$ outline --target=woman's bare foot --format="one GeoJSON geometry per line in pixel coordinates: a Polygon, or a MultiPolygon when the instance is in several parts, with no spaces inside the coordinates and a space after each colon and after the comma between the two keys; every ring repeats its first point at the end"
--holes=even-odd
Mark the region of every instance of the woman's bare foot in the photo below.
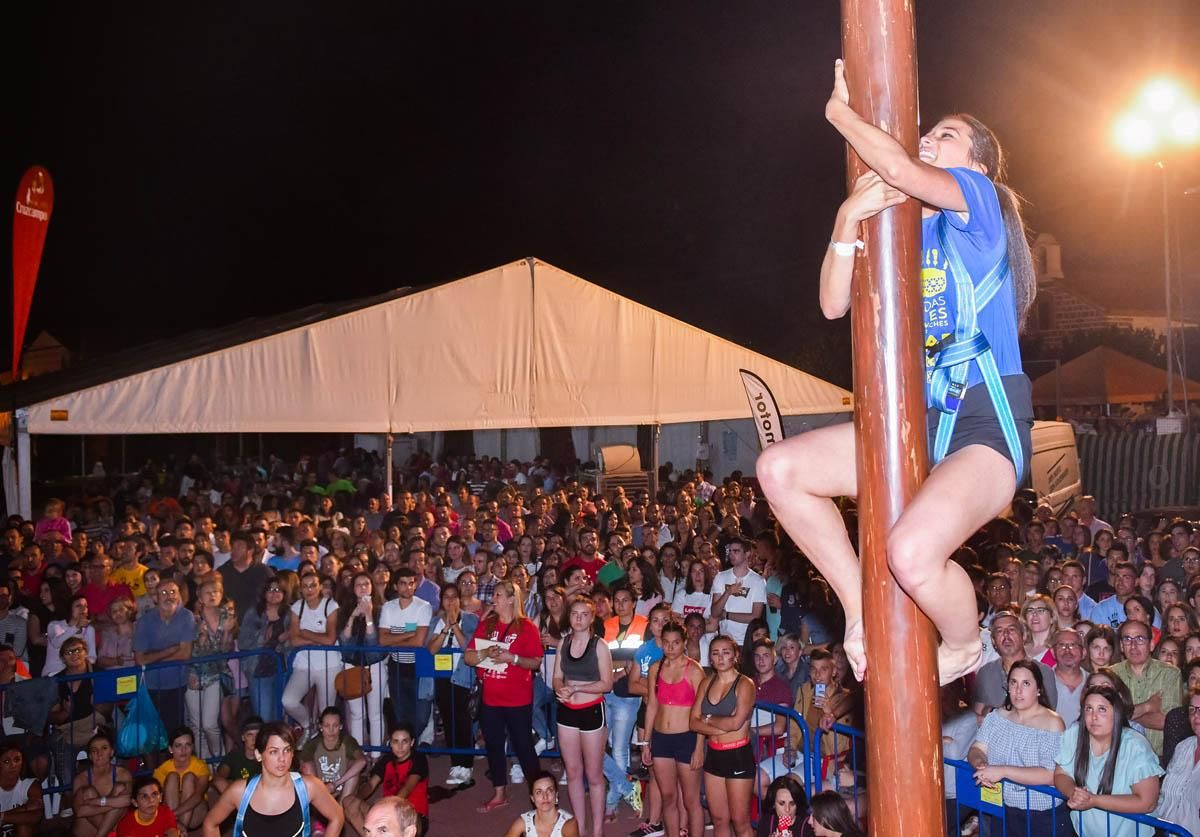
{"type": "Polygon", "coordinates": [[[938,663],[940,684],[944,685],[974,672],[980,667],[982,660],[982,643],[976,642],[964,648],[953,648],[945,644],[938,645],[938,663]]]}
{"type": "Polygon", "coordinates": [[[867,659],[865,651],[865,644],[862,620],[858,619],[847,624],[843,646],[854,676],[859,682],[863,682],[867,666],[867,659]]]}

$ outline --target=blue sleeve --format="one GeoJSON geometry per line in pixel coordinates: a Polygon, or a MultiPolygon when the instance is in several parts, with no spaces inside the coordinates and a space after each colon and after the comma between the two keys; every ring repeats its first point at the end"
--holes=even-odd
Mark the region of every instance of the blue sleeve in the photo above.
{"type": "MultiPolygon", "coordinates": [[[[195,617],[191,618],[178,620],[181,626],[179,629],[181,638],[180,641],[194,642],[197,636],[197,627],[195,617]]],[[[188,611],[183,611],[190,614],[188,611]]],[[[184,609],[181,607],[181,611],[184,609]]]]}
{"type": "MultiPolygon", "coordinates": [[[[1162,776],[1165,772],[1151,746],[1144,736],[1132,730],[1127,730],[1123,736],[1117,771],[1120,777],[1129,788],[1146,778],[1162,776]]],[[[1114,793],[1120,793],[1116,782],[1114,782],[1114,793]]]]}
{"type": "Polygon", "coordinates": [[[150,637],[149,622],[144,616],[135,621],[135,626],[132,645],[135,652],[145,652],[151,650],[150,645],[150,637]]]}
{"type": "Polygon", "coordinates": [[[966,203],[968,218],[964,220],[960,213],[944,210],[942,214],[951,226],[966,234],[965,238],[980,250],[987,250],[1006,235],[995,184],[988,177],[970,168],[952,168],[947,170],[954,178],[962,191],[966,203]]]}
{"type": "Polygon", "coordinates": [[[985,748],[989,748],[995,723],[995,712],[990,712],[984,719],[974,737],[972,743],[978,743],[985,748]]]}

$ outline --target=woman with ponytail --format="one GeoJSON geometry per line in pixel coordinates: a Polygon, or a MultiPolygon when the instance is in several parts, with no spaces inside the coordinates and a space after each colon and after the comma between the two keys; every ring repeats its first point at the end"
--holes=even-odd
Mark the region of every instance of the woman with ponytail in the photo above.
{"type": "MultiPolygon", "coordinates": [[[[860,176],[839,211],[821,270],[820,305],[827,318],[841,317],[850,309],[853,263],[861,248],[861,222],[912,198],[922,207],[922,292],[924,307],[924,346],[919,349],[926,358],[926,411],[932,472],[889,532],[887,547],[889,567],[903,588],[930,618],[942,639],[938,660],[943,684],[977,668],[981,658],[974,590],[967,573],[949,558],[979,527],[1007,508],[1028,467],[1032,421],[1031,386],[1022,369],[1017,333],[1036,292],[1034,271],[1016,196],[1003,184],[1003,157],[995,135],[974,117],[960,114],[943,118],[922,138],[915,158],[893,137],[861,118],[851,107],[840,59],[825,114],[870,170],[860,176]]],[[[834,589],[846,614],[845,649],[855,675],[861,679],[867,666],[863,638],[861,569],[833,497],[857,495],[854,425],[845,424],[809,432],[770,447],[758,458],[757,475],[779,521],[834,589]]]]}

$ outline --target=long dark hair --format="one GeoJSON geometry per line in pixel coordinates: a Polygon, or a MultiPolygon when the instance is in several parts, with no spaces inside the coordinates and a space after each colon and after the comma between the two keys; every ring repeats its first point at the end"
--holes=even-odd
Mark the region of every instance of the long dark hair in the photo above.
{"type": "MultiPolygon", "coordinates": [[[[354,584],[359,578],[366,578],[372,585],[372,621],[378,624],[383,601],[382,593],[370,574],[364,571],[355,574],[352,578],[348,592],[344,592],[338,605],[337,620],[337,629],[339,633],[344,630],[358,604],[353,592],[354,584]]],[[[362,616],[356,616],[359,621],[366,623],[362,616]]]]}
{"type": "Polygon", "coordinates": [[[810,801],[812,818],[824,828],[838,832],[844,837],[867,837],[858,825],[844,799],[839,793],[833,790],[827,790],[814,795],[810,801]]]}
{"type": "MultiPolygon", "coordinates": [[[[1113,732],[1108,754],[1095,793],[1103,795],[1111,794],[1123,733],[1129,726],[1127,704],[1114,688],[1102,685],[1097,685],[1086,688],[1082,700],[1084,705],[1089,696],[1098,695],[1111,705],[1113,712],[1113,732]]],[[[1081,720],[1075,755],[1073,777],[1077,787],[1086,787],[1090,755],[1090,736],[1085,723],[1081,720]]]]}
{"type": "Polygon", "coordinates": [[[1021,211],[1022,198],[1005,183],[1005,162],[1002,148],[996,136],[984,123],[969,114],[959,113],[950,117],[963,121],[971,130],[971,158],[983,167],[995,186],[1006,231],[1008,263],[1011,271],[1016,308],[1018,331],[1022,327],[1037,292],[1036,273],[1021,211]]]}
{"type": "Polygon", "coordinates": [[[1031,673],[1038,690],[1038,703],[1044,707],[1053,711],[1055,707],[1050,703],[1046,694],[1043,675],[1038,664],[1032,660],[1024,659],[1014,662],[1010,668],[1006,679],[1005,694],[1003,708],[1007,710],[1013,709],[1007,686],[1007,680],[1011,678],[1015,670],[1022,669],[1031,673]]]}
{"type": "MultiPolygon", "coordinates": [[[[661,585],[658,572],[639,554],[632,558],[630,563],[636,564],[642,576],[641,591],[640,599],[644,601],[657,596],[662,598],[664,594],[661,585]]],[[[632,583],[628,584],[632,590],[632,583]]]]}
{"type": "Polygon", "coordinates": [[[774,808],[776,796],[779,790],[784,789],[789,792],[796,806],[795,823],[791,833],[797,834],[802,833],[802,829],[808,810],[808,802],[803,786],[793,774],[788,773],[777,777],[768,787],[765,795],[764,806],[760,816],[767,817],[773,826],[777,821],[774,808]]]}

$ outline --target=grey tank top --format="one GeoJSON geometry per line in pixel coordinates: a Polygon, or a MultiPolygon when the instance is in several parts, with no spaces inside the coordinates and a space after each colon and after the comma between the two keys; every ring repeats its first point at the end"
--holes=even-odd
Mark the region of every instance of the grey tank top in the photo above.
{"type": "Polygon", "coordinates": [[[565,680],[583,683],[599,681],[600,675],[596,645],[599,638],[593,635],[589,640],[582,654],[578,657],[572,656],[571,651],[572,640],[568,638],[564,643],[562,657],[560,664],[562,674],[565,680]]]}
{"type": "Polygon", "coordinates": [[[736,689],[739,681],[735,679],[734,683],[716,705],[710,702],[709,691],[712,684],[717,682],[715,675],[705,686],[701,707],[702,713],[716,717],[732,717],[737,707],[736,689]]]}

